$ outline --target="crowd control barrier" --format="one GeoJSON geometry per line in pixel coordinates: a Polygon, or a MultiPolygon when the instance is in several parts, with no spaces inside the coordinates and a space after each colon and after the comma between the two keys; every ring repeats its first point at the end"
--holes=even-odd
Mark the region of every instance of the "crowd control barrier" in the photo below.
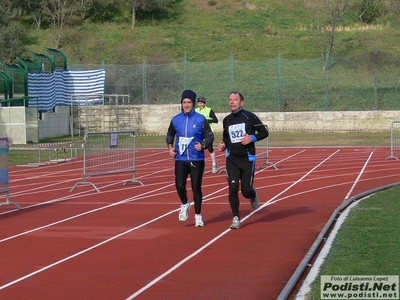
{"type": "Polygon", "coordinates": [[[400,121],[393,121],[391,124],[391,130],[390,128],[391,134],[391,145],[390,154],[386,159],[394,158],[394,159],[398,160],[398,158],[399,157],[395,156],[395,152],[400,150],[400,121]]]}
{"type": "Polygon", "coordinates": [[[132,173],[132,179],[125,181],[124,186],[129,182],[136,182],[142,185],[144,184],[140,181],[135,179],[136,167],[136,136],[134,131],[128,130],[123,131],[99,132],[87,132],[85,135],[82,146],[84,151],[83,166],[83,180],[75,184],[73,188],[70,190],[71,192],[79,185],[88,184],[94,187],[97,192],[101,192],[94,183],[87,181],[88,177],[121,173],[132,173]]]}

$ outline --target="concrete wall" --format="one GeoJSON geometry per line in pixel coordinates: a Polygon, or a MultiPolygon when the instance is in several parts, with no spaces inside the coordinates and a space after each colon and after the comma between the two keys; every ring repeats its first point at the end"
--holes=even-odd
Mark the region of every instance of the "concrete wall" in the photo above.
{"type": "Polygon", "coordinates": [[[42,114],[42,120],[38,120],[37,108],[28,108],[20,106],[22,107],[0,107],[0,136],[7,136],[13,138],[13,144],[26,144],[32,142],[37,143],[40,139],[57,137],[70,134],[70,107],[56,107],[55,112],[47,112],[42,114]]]}
{"type": "Polygon", "coordinates": [[[386,131],[390,130],[391,123],[394,121],[400,120],[400,111],[337,111],[333,112],[319,111],[314,112],[293,112],[261,113],[256,113],[260,118],[270,129],[279,131],[292,130],[304,130],[327,131],[386,131]]]}
{"type": "Polygon", "coordinates": [[[46,112],[42,114],[42,118],[39,121],[39,133],[40,139],[58,137],[70,134],[70,106],[56,106],[55,112],[46,112]]]}
{"type": "Polygon", "coordinates": [[[39,135],[38,131],[37,110],[32,108],[18,107],[0,107],[0,136],[7,136],[12,138],[14,144],[25,144],[30,141],[34,142],[38,142],[39,135]]]}
{"type": "MultiPolygon", "coordinates": [[[[327,131],[386,131],[390,130],[391,123],[396,120],[400,120],[400,111],[336,111],[332,112],[326,111],[317,111],[313,112],[258,112],[256,113],[263,122],[268,126],[270,130],[282,131],[304,130],[327,131]]],[[[131,129],[137,130],[139,134],[165,134],[172,117],[181,111],[181,106],[177,104],[175,105],[144,105],[132,106],[131,114],[140,115],[133,123],[131,129]]],[[[69,107],[57,107],[55,113],[49,113],[43,114],[40,124],[40,139],[47,137],[53,137],[69,134],[69,107]]],[[[229,113],[216,113],[220,123],[214,125],[215,132],[222,132],[222,120],[229,113]]],[[[107,105],[101,109],[96,110],[97,114],[112,115],[106,111],[107,105]]],[[[100,116],[90,116],[94,119],[106,121],[100,116]]],[[[81,119],[81,124],[85,124],[85,119],[81,119]]],[[[99,123],[99,128],[103,127],[99,123]]]]}
{"type": "MultiPolygon", "coordinates": [[[[304,130],[327,131],[389,131],[392,121],[400,120],[400,111],[336,111],[332,112],[326,111],[314,111],[312,112],[258,112],[256,113],[263,122],[268,126],[270,130],[283,131],[304,130]]],[[[141,106],[141,117],[143,124],[143,131],[147,134],[166,133],[166,131],[172,116],[180,112],[180,105],[158,106],[148,105],[141,106]]],[[[222,120],[229,113],[216,113],[219,123],[213,125],[216,132],[222,132],[222,120]]]]}
{"type": "MultiPolygon", "coordinates": [[[[316,111],[314,112],[258,112],[257,114],[270,130],[281,131],[309,130],[318,131],[389,131],[392,121],[400,121],[400,111],[316,111]]],[[[14,107],[0,107],[0,135],[12,137],[14,144],[25,144],[29,142],[37,142],[41,139],[57,137],[70,134],[71,120],[69,106],[57,106],[54,112],[47,112],[42,114],[42,119],[38,121],[36,108],[14,107]]],[[[181,105],[146,105],[132,106],[132,114],[140,114],[138,119],[131,127],[140,134],[151,134],[164,135],[172,117],[181,111],[181,105]]],[[[220,123],[213,125],[216,132],[222,132],[222,120],[229,113],[216,113],[220,123]]],[[[108,108],[105,106],[102,110],[98,110],[99,114],[111,115],[103,110],[108,108]]]]}

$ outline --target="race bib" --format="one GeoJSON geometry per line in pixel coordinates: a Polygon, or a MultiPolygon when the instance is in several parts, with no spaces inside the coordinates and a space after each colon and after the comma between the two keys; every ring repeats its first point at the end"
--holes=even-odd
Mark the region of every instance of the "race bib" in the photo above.
{"type": "Polygon", "coordinates": [[[242,138],[244,137],[246,133],[245,128],[245,124],[243,123],[239,123],[241,124],[237,124],[229,126],[229,134],[231,142],[232,143],[237,143],[241,142],[242,138]]]}
{"type": "Polygon", "coordinates": [[[189,138],[185,137],[180,137],[179,140],[179,144],[178,142],[179,148],[179,152],[181,156],[185,151],[186,151],[189,146],[189,145],[193,139],[193,137],[189,138]]]}

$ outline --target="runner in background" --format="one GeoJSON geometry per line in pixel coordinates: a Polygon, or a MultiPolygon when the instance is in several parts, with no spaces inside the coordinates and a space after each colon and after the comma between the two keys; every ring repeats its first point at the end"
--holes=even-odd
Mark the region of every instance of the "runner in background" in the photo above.
{"type": "MultiPolygon", "coordinates": [[[[214,129],[212,123],[218,123],[218,120],[214,112],[210,107],[206,106],[206,101],[205,97],[202,97],[202,96],[197,98],[197,108],[194,110],[199,113],[205,116],[208,122],[213,133],[214,133],[214,129]]],[[[212,173],[217,173],[218,167],[218,165],[216,161],[216,155],[213,148],[212,144],[207,148],[211,156],[212,162],[212,173]]]]}

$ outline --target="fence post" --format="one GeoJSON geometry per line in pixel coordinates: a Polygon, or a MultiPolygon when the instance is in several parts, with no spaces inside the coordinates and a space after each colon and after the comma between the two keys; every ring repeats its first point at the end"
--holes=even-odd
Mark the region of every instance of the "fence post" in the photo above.
{"type": "Polygon", "coordinates": [[[143,99],[143,103],[146,104],[148,103],[147,94],[147,67],[146,60],[143,60],[142,65],[142,70],[143,74],[142,79],[143,99]]]}
{"type": "Polygon", "coordinates": [[[278,63],[277,68],[278,68],[277,72],[278,80],[278,94],[277,92],[278,98],[278,111],[282,112],[282,102],[281,93],[282,89],[281,74],[281,53],[279,50],[278,55],[278,63]]]}
{"type": "Polygon", "coordinates": [[[234,54],[232,51],[230,54],[230,91],[233,91],[234,89],[234,54]]]}
{"type": "Polygon", "coordinates": [[[326,99],[326,110],[328,111],[330,110],[329,101],[329,80],[330,58],[329,51],[327,51],[326,58],[327,61],[326,62],[325,72],[326,76],[326,95],[325,93],[326,99]]]}
{"type": "Polygon", "coordinates": [[[184,79],[183,77],[184,81],[184,90],[188,89],[187,88],[187,53],[184,53],[184,79]]]}
{"type": "Polygon", "coordinates": [[[378,102],[379,104],[378,95],[378,84],[379,86],[378,78],[376,70],[375,69],[374,76],[374,98],[375,106],[375,110],[378,110],[378,102]]]}

